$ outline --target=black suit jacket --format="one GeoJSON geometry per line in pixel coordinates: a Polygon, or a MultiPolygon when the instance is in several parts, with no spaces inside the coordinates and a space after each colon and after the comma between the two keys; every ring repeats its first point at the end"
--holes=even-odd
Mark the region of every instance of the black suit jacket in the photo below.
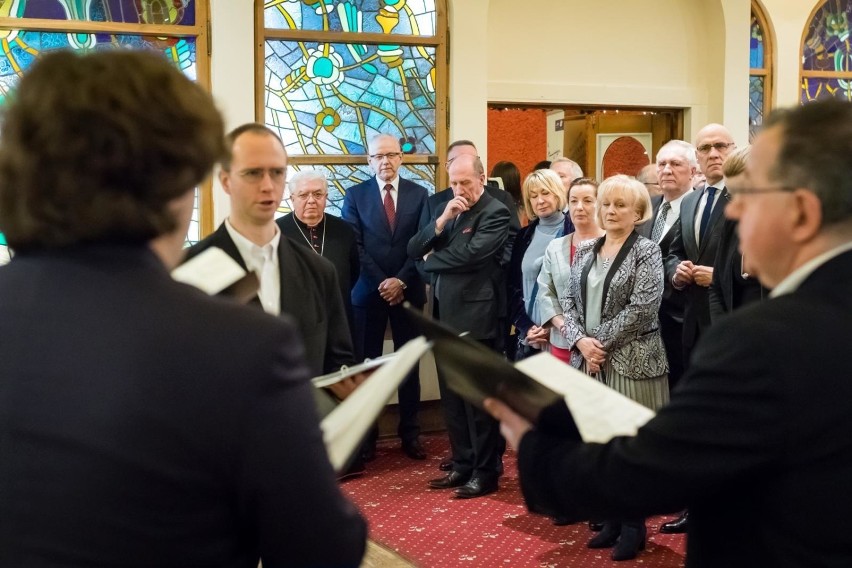
{"type": "Polygon", "coordinates": [[[667,405],[633,437],[618,437],[606,444],[584,444],[552,432],[531,431],[523,438],[518,456],[522,489],[531,510],[576,520],[591,518],[633,518],[690,508],[687,567],[852,567],[852,549],[849,545],[852,494],[847,490],[852,474],[852,383],[849,379],[849,360],[844,348],[852,343],[852,328],[842,314],[852,314],[852,297],[841,283],[852,281],[852,252],[848,251],[816,269],[794,293],[743,307],[711,327],[696,348],[691,366],[667,405]],[[731,519],[749,530],[730,530],[731,519]]]}
{"type": "Polygon", "coordinates": [[[354,230],[359,251],[361,266],[360,276],[352,292],[352,303],[356,306],[387,306],[387,302],[381,298],[378,287],[385,278],[396,277],[405,283],[404,299],[416,306],[422,306],[425,302],[425,287],[412,259],[407,256],[408,241],[418,231],[418,223],[427,198],[427,189],[411,181],[400,177],[396,208],[396,226],[392,232],[383,205],[381,192],[375,177],[347,189],[342,210],[342,217],[354,230]]]}
{"type": "MultiPolygon", "coordinates": [[[[660,311],[679,323],[683,322],[685,296],[673,288],[670,278],[666,278],[664,284],[664,293],[660,311]]],[[[651,198],[653,213],[650,220],[636,227],[637,234],[650,239],[653,228],[663,201],[663,196],[659,195],[651,198]]],[[[672,244],[680,228],[680,215],[677,220],[662,237],[659,243],[663,259],[667,259],[671,251],[672,244]]]]}
{"type": "MultiPolygon", "coordinates": [[[[331,263],[305,247],[297,246],[283,235],[278,246],[281,289],[280,297],[281,313],[296,320],[305,348],[306,359],[313,374],[317,375],[339,370],[342,365],[352,365],[355,361],[345,310],[335,269],[331,263]]],[[[220,248],[246,269],[246,265],[223,223],[215,232],[189,249],[186,260],[213,246],[220,248]]],[[[251,303],[262,309],[258,299],[251,303]]]]}
{"type": "Polygon", "coordinates": [[[745,304],[760,300],[766,296],[767,292],[754,276],[748,277],[744,276],[743,256],[739,251],[739,241],[737,233],[737,221],[725,219],[721,234],[714,266],[713,280],[709,289],[708,299],[711,319],[714,323],[721,317],[745,304]]]}
{"type": "MultiPolygon", "coordinates": [[[[716,201],[706,231],[706,235],[699,245],[694,225],[703,191],[690,191],[681,203],[680,222],[671,243],[669,255],[665,261],[666,280],[670,286],[674,274],[680,261],[689,260],[694,264],[713,267],[715,260],[719,241],[724,222],[724,208],[727,202],[726,188],[716,201]]],[[[693,283],[679,292],[684,294],[683,341],[685,349],[691,350],[700,334],[710,325],[709,294],[708,288],[693,283]]]]}
{"type": "Polygon", "coordinates": [[[366,524],[340,493],[324,449],[300,341],[292,323],[202,293],[172,280],[156,256],[142,246],[86,246],[52,252],[18,254],[12,263],[0,269],[0,545],[1,566],[196,566],[254,568],[261,557],[264,566],[357,566],[365,548],[366,524]]]}
{"type": "MultiPolygon", "coordinates": [[[[420,258],[432,251],[423,263],[424,271],[431,275],[431,292],[434,296],[436,280],[440,277],[440,310],[439,319],[459,331],[468,331],[473,339],[494,339],[501,333],[497,322],[505,314],[504,291],[501,262],[504,247],[508,238],[510,213],[504,205],[484,192],[476,204],[454,221],[452,227],[445,227],[439,236],[435,234],[435,220],[429,223],[411,239],[407,248],[411,258],[420,258]]],[[[437,211],[436,219],[442,213],[446,204],[437,211]]]]}
{"type": "MultiPolygon", "coordinates": [[[[333,264],[336,270],[339,285],[347,316],[352,327],[352,315],[351,292],[358,278],[360,271],[360,263],[358,249],[354,233],[350,225],[341,219],[326,213],[317,230],[325,236],[324,245],[322,249],[322,256],[333,264]]],[[[291,212],[276,221],[283,234],[295,243],[313,251],[313,247],[307,239],[309,228],[291,212]]]]}

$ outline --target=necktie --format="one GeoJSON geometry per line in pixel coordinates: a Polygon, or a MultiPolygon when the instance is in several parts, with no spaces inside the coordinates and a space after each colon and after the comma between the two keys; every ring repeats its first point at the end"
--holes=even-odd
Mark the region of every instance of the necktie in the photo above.
{"type": "Polygon", "coordinates": [[[385,195],[383,203],[385,211],[391,231],[395,231],[396,218],[395,207],[391,193],[393,191],[393,187],[390,183],[384,186],[385,195]]]}
{"type": "Polygon", "coordinates": [[[666,224],[666,218],[671,206],[668,201],[663,202],[652,230],[651,240],[655,242],[659,242],[666,224]]]}
{"type": "Polygon", "coordinates": [[[699,244],[703,241],[712,211],[714,198],[717,188],[711,186],[706,188],[707,198],[701,218],[699,229],[699,244]]]}

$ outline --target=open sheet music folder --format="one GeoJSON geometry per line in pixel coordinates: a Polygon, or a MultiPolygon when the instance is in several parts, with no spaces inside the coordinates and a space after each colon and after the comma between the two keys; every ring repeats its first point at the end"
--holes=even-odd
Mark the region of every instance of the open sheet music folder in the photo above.
{"type": "Polygon", "coordinates": [[[448,387],[473,404],[481,407],[484,399],[490,397],[500,399],[529,421],[552,434],[580,438],[587,442],[606,442],[618,435],[634,435],[640,427],[654,416],[654,412],[557,359],[548,353],[542,353],[513,365],[496,353],[468,337],[459,337],[456,332],[412,309],[407,310],[423,335],[432,341],[436,364],[448,387]]]}

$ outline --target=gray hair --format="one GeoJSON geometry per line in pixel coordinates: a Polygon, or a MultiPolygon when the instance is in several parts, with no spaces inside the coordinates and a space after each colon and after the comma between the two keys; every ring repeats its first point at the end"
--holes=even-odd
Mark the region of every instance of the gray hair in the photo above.
{"type": "Polygon", "coordinates": [[[299,186],[299,185],[305,182],[318,180],[322,182],[324,189],[328,192],[328,181],[324,173],[321,170],[307,169],[298,171],[287,181],[291,196],[299,186]]]}
{"type": "Polygon", "coordinates": [[[553,165],[559,163],[566,163],[570,166],[572,173],[572,178],[575,179],[583,177],[584,175],[583,171],[579,164],[573,160],[569,158],[562,156],[555,159],[551,161],[550,167],[552,168],[553,165]]]}
{"type": "Polygon", "coordinates": [[[661,147],[657,154],[657,161],[659,161],[659,155],[665,150],[675,150],[686,158],[689,165],[697,168],[698,166],[697,153],[694,145],[683,140],[673,139],[668,142],[661,147]]]}

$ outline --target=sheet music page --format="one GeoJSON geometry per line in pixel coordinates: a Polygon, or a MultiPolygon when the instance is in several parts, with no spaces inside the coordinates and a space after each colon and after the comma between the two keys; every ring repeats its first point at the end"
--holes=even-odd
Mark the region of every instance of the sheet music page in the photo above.
{"type": "Polygon", "coordinates": [[[348,459],[358,448],[367,432],[408,373],[419,361],[422,355],[430,349],[430,343],[422,336],[411,340],[395,353],[395,357],[383,365],[375,372],[325,418],[320,424],[330,461],[336,472],[345,466],[348,459]]]}
{"type": "Polygon", "coordinates": [[[563,395],[584,442],[593,442],[604,443],[616,436],[627,435],[635,435],[639,428],[655,415],[654,411],[624,396],[596,380],[545,352],[515,363],[516,368],[547,387],[563,395]]]}
{"type": "Polygon", "coordinates": [[[215,295],[245,276],[246,272],[240,265],[221,249],[217,247],[210,247],[192,259],[174,269],[171,274],[174,280],[188,284],[200,289],[209,295],[215,295]]]}
{"type": "Polygon", "coordinates": [[[328,387],[346,378],[357,374],[380,366],[395,358],[396,353],[394,352],[372,359],[367,359],[363,362],[352,366],[344,366],[338,371],[314,377],[312,380],[313,385],[318,388],[328,387]]]}

